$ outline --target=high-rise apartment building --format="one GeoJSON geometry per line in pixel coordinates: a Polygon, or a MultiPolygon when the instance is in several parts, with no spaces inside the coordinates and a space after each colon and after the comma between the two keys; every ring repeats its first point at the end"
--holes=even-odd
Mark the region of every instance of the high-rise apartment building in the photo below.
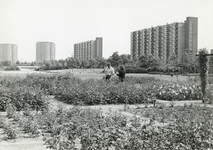
{"type": "Polygon", "coordinates": [[[177,22],[160,26],[148,28],[149,29],[144,29],[132,32],[131,33],[131,57],[134,61],[138,60],[139,57],[143,55],[152,55],[156,58],[158,58],[165,63],[168,63],[169,59],[173,56],[177,58],[178,62],[181,62],[181,58],[185,53],[186,52],[193,57],[194,57],[197,52],[198,26],[198,18],[194,17],[187,17],[185,21],[183,22],[177,22]]]}
{"type": "Polygon", "coordinates": [[[10,61],[12,63],[16,63],[18,59],[17,54],[18,56],[17,48],[18,50],[17,45],[13,44],[0,44],[0,61],[10,61]]]}
{"type": "Polygon", "coordinates": [[[97,37],[96,40],[92,40],[88,41],[75,44],[74,45],[74,58],[76,58],[80,60],[90,60],[96,58],[102,58],[102,51],[103,47],[102,45],[103,39],[101,37],[97,37]]]}
{"type": "Polygon", "coordinates": [[[55,60],[55,44],[52,42],[37,42],[36,45],[36,62],[42,62],[48,60],[46,61],[51,60],[55,60]]]}

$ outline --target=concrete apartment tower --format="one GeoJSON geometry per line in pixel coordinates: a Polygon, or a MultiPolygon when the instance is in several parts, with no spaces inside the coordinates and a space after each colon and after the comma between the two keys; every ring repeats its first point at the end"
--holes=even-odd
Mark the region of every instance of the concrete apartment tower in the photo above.
{"type": "Polygon", "coordinates": [[[102,42],[103,44],[103,39],[101,37],[97,37],[96,40],[92,40],[79,43],[74,44],[74,58],[76,58],[80,60],[89,60],[97,58],[102,58],[103,45],[102,42]]]}
{"type": "Polygon", "coordinates": [[[14,64],[18,61],[18,57],[16,56],[18,55],[17,48],[18,50],[17,45],[13,44],[0,44],[0,61],[9,61],[14,64]]]}
{"type": "Polygon", "coordinates": [[[55,60],[55,44],[52,42],[37,42],[36,45],[36,61],[37,63],[50,60],[55,60]]]}
{"type": "Polygon", "coordinates": [[[186,52],[192,56],[194,57],[197,52],[198,27],[198,18],[194,17],[187,17],[185,21],[183,22],[176,22],[169,24],[153,27],[132,32],[131,33],[131,58],[135,61],[137,61],[140,56],[145,55],[152,55],[156,58],[158,58],[165,63],[168,63],[169,59],[173,56],[177,58],[179,64],[179,62],[181,62],[182,57],[185,53],[186,52]]]}

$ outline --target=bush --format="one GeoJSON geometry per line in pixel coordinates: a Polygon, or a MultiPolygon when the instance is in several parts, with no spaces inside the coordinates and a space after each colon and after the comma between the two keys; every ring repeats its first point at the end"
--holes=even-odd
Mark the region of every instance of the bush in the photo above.
{"type": "Polygon", "coordinates": [[[2,87],[0,87],[0,111],[5,111],[8,105],[9,107],[10,105],[10,104],[16,108],[18,110],[22,110],[26,108],[26,107],[31,109],[42,110],[46,108],[47,108],[48,103],[45,99],[45,95],[44,94],[40,88],[32,85],[27,85],[30,83],[26,83],[25,80],[15,81],[10,82],[6,80],[6,81],[3,82],[2,87]]]}
{"type": "Polygon", "coordinates": [[[18,66],[14,65],[10,66],[7,66],[7,67],[3,69],[7,71],[10,70],[20,71],[20,68],[18,66]]]}
{"type": "Polygon", "coordinates": [[[160,108],[152,108],[136,109],[131,112],[140,117],[132,116],[134,117],[129,118],[117,112],[110,112],[104,116],[102,110],[78,107],[74,107],[67,111],[59,110],[55,112],[44,114],[41,116],[49,116],[44,118],[45,125],[50,127],[50,134],[46,134],[43,139],[47,147],[55,150],[66,149],[110,149],[127,150],[134,149],[132,150],[149,149],[212,149],[213,147],[212,143],[213,137],[212,114],[213,112],[211,108],[195,106],[180,106],[171,108],[166,107],[160,108]],[[150,119],[143,117],[147,117],[148,114],[150,119]]]}
{"type": "Polygon", "coordinates": [[[136,66],[125,66],[126,70],[126,73],[148,73],[146,69],[144,68],[140,68],[136,66]]]}
{"type": "Polygon", "coordinates": [[[209,84],[206,89],[206,93],[205,98],[206,98],[205,101],[206,103],[213,104],[213,84],[209,84]]]}

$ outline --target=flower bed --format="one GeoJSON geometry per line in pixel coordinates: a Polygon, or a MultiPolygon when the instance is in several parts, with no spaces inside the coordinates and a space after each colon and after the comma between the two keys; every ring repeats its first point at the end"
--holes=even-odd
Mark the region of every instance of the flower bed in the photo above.
{"type": "Polygon", "coordinates": [[[163,85],[157,87],[158,91],[157,89],[156,97],[159,99],[166,100],[171,100],[169,101],[176,100],[197,100],[202,99],[202,94],[201,89],[198,83],[184,83],[178,82],[180,83],[167,83],[163,85]]]}
{"type": "MultiPolygon", "coordinates": [[[[64,75],[27,75],[27,77],[23,79],[22,78],[6,79],[1,79],[0,84],[1,82],[0,92],[1,96],[0,101],[0,110],[4,110],[6,105],[9,103],[13,103],[20,110],[27,105],[28,105],[33,109],[46,107],[45,95],[54,95],[57,99],[66,103],[77,105],[86,105],[109,104],[135,104],[148,103],[153,102],[154,99],[159,99],[172,101],[175,100],[193,100],[202,99],[202,95],[200,85],[198,80],[194,80],[183,82],[176,82],[162,81],[158,79],[151,77],[126,77],[124,84],[117,81],[119,80],[114,79],[110,82],[106,82],[103,80],[99,80],[91,79],[83,80],[76,77],[71,74],[66,74],[64,75]]],[[[211,86],[207,92],[210,96],[212,95],[211,86]]]]}
{"type": "MultiPolygon", "coordinates": [[[[120,113],[110,111],[106,114],[103,114],[101,109],[83,108],[79,106],[74,107],[68,110],[61,108],[51,111],[43,111],[39,113],[32,112],[14,113],[12,118],[16,119],[22,131],[29,134],[31,138],[34,137],[43,135],[43,140],[45,145],[53,150],[68,149],[110,149],[127,150],[131,149],[135,150],[146,149],[213,149],[213,133],[212,118],[213,112],[212,108],[189,105],[174,107],[163,107],[160,105],[154,108],[139,108],[132,110],[127,110],[135,114],[133,117],[128,117],[120,113]]],[[[15,124],[7,124],[5,122],[3,128],[9,139],[17,139],[19,131],[14,132],[13,125],[15,124]]]]}

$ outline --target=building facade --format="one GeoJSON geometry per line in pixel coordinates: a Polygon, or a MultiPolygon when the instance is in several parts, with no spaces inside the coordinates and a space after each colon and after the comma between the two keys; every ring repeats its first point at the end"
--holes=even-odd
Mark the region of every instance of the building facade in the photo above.
{"type": "Polygon", "coordinates": [[[0,61],[10,61],[12,63],[16,63],[18,60],[18,50],[17,45],[13,44],[0,44],[0,61]]]}
{"type": "Polygon", "coordinates": [[[189,54],[194,57],[197,52],[198,26],[198,18],[194,17],[187,17],[185,21],[183,22],[177,22],[160,26],[148,28],[149,29],[144,29],[132,32],[131,33],[131,58],[135,61],[137,61],[140,56],[145,55],[151,55],[165,63],[168,63],[170,58],[172,57],[176,57],[178,62],[181,62],[181,58],[185,53],[186,52],[189,54]]]}
{"type": "Polygon", "coordinates": [[[36,62],[39,62],[37,63],[50,60],[55,60],[55,44],[52,42],[37,42],[36,45],[36,62]]]}
{"type": "Polygon", "coordinates": [[[75,44],[74,45],[74,58],[76,58],[80,60],[89,60],[97,58],[102,58],[103,45],[102,42],[103,44],[103,39],[101,37],[97,37],[96,40],[92,40],[88,41],[75,44]]]}

